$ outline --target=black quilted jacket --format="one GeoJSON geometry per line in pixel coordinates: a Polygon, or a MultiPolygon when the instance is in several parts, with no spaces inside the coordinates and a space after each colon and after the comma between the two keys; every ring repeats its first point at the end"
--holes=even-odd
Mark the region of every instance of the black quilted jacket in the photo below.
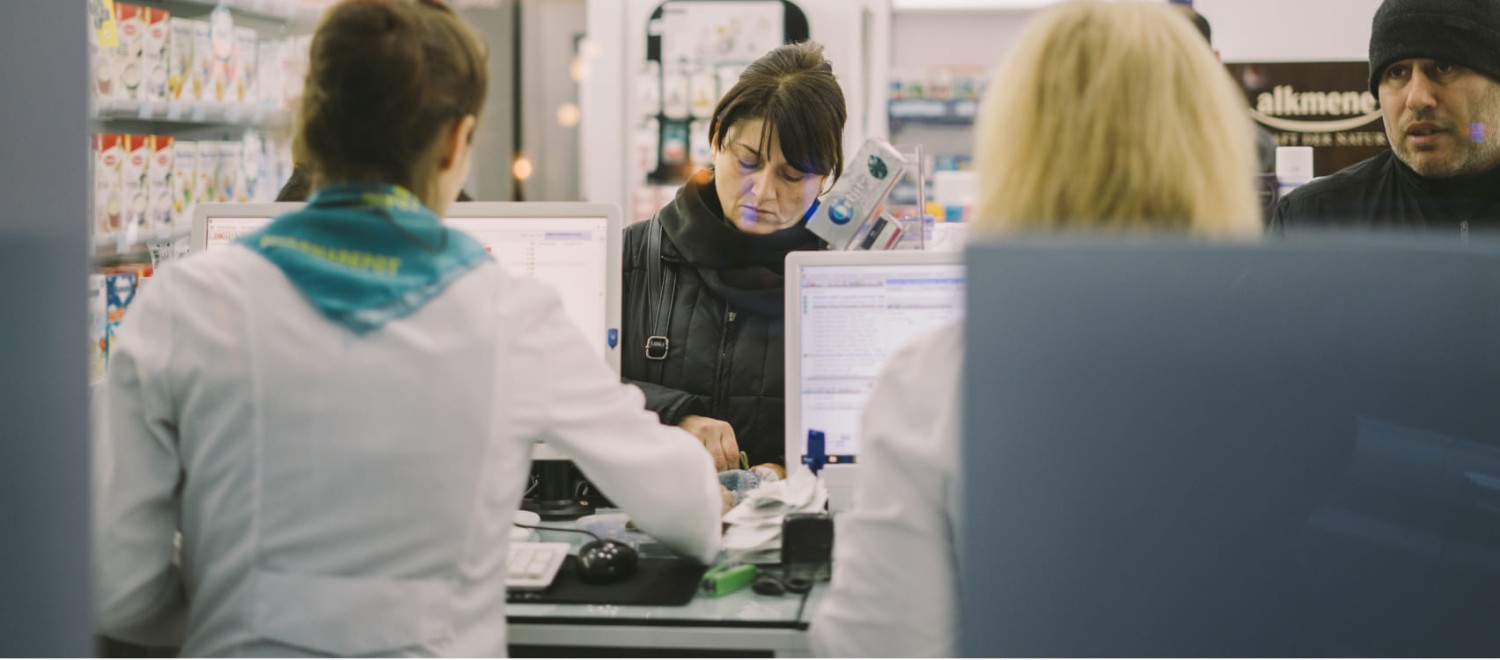
{"type": "Polygon", "coordinates": [[[663,267],[675,269],[676,282],[668,334],[669,350],[657,380],[644,351],[647,335],[647,232],[650,222],[638,222],[625,229],[624,250],[622,372],[625,381],[640,386],[646,395],[648,408],[658,413],[663,423],[674,425],[689,413],[725,420],[733,426],[740,448],[747,453],[751,464],[784,463],[783,262],[788,251],[820,248],[818,238],[800,226],[763,236],[741,233],[723,218],[709,171],[704,170],[680,189],[676,199],[657,214],[665,233],[662,248],[663,267]]]}

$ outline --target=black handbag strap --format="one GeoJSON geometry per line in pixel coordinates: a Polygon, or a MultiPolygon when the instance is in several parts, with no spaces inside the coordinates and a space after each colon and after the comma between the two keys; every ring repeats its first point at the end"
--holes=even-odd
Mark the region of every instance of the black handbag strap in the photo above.
{"type": "Polygon", "coordinates": [[[665,231],[657,216],[652,216],[647,231],[647,295],[649,319],[648,333],[644,349],[651,371],[651,382],[661,383],[665,360],[669,350],[668,329],[670,325],[676,281],[675,267],[662,260],[662,243],[665,231]]]}

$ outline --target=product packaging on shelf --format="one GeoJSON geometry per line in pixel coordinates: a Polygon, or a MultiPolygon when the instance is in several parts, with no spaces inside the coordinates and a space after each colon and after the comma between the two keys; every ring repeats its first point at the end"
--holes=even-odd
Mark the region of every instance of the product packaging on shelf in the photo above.
{"type": "Polygon", "coordinates": [[[709,68],[702,68],[693,72],[689,78],[690,114],[696,118],[707,118],[711,117],[719,96],[717,79],[713,70],[709,68]]]}
{"type": "Polygon", "coordinates": [[[655,61],[647,61],[638,76],[638,83],[636,89],[638,96],[641,116],[648,117],[654,117],[660,113],[662,101],[661,96],[661,70],[660,63],[655,61]]]}
{"type": "Polygon", "coordinates": [[[282,97],[289,103],[301,96],[309,63],[311,39],[309,35],[295,37],[284,43],[281,52],[282,70],[281,77],[283,88],[282,97]]]}
{"type": "Polygon", "coordinates": [[[270,151],[273,155],[274,160],[273,167],[275,174],[266,187],[266,201],[273,201],[282,186],[290,180],[294,168],[293,161],[291,139],[280,139],[272,142],[270,151]]]}
{"type": "Polygon", "coordinates": [[[246,133],[242,142],[240,170],[240,175],[237,181],[237,202],[255,202],[262,201],[262,186],[263,176],[262,165],[264,161],[264,148],[263,141],[258,133],[251,131],[246,133]]]}
{"type": "Polygon", "coordinates": [[[217,102],[233,101],[233,88],[234,82],[233,59],[235,44],[235,30],[232,15],[223,5],[211,13],[209,22],[211,69],[210,100],[217,102]]]}
{"type": "Polygon", "coordinates": [[[123,195],[122,166],[125,159],[124,136],[115,134],[101,134],[95,136],[94,199],[94,232],[99,235],[106,235],[114,233],[122,227],[125,203],[123,195]]]}
{"type": "Polygon", "coordinates": [[[173,185],[175,150],[174,137],[169,135],[154,135],[149,137],[151,142],[151,159],[148,172],[149,192],[148,223],[152,228],[158,230],[174,227],[174,189],[173,185]]]}
{"type": "Polygon", "coordinates": [[[214,60],[212,52],[211,26],[206,22],[194,21],[192,25],[193,31],[193,41],[192,56],[194,61],[192,75],[190,79],[192,100],[199,101],[207,101],[213,98],[212,86],[213,82],[214,60]]]}
{"type": "Polygon", "coordinates": [[[717,99],[729,91],[738,81],[739,76],[743,70],[743,66],[731,64],[721,64],[715,68],[717,83],[717,89],[715,99],[715,104],[717,104],[717,99]]]}
{"type": "Polygon", "coordinates": [[[241,178],[242,148],[242,142],[223,141],[219,143],[218,160],[218,180],[215,196],[217,202],[237,202],[237,184],[241,178]]]}
{"type": "Polygon", "coordinates": [[[167,99],[170,79],[169,71],[171,64],[169,48],[171,35],[170,14],[167,10],[156,8],[146,8],[145,13],[146,26],[142,54],[142,69],[145,76],[143,100],[156,101],[163,101],[167,99]]]}
{"type": "Polygon", "coordinates": [[[88,356],[89,382],[96,383],[102,380],[105,374],[108,342],[108,309],[106,288],[108,279],[103,274],[91,274],[88,280],[88,339],[89,343],[88,356]]]}
{"type": "Polygon", "coordinates": [[[168,55],[167,59],[168,73],[168,99],[173,101],[196,100],[196,96],[190,83],[195,65],[194,54],[194,21],[176,17],[169,20],[168,55]]]}
{"type": "Polygon", "coordinates": [[[711,164],[712,154],[709,137],[709,131],[710,121],[702,119],[692,121],[689,128],[689,159],[694,170],[706,167],[711,164]]]}
{"type": "Polygon", "coordinates": [[[118,68],[117,59],[119,39],[113,14],[114,9],[101,3],[91,6],[90,13],[108,14],[107,18],[103,16],[97,17],[98,28],[89,31],[89,45],[91,54],[93,79],[92,96],[97,99],[111,99],[115,97],[117,85],[118,68]]]}
{"type": "Polygon", "coordinates": [[[128,307],[135,297],[139,283],[138,272],[131,271],[109,272],[104,276],[106,281],[107,324],[106,331],[107,342],[106,353],[110,352],[117,338],[119,326],[123,322],[128,307]]]}
{"type": "Polygon", "coordinates": [[[682,68],[675,66],[664,66],[663,70],[662,83],[662,114],[669,119],[675,119],[686,120],[691,113],[691,101],[689,87],[689,77],[682,68]]]}
{"type": "Polygon", "coordinates": [[[662,164],[670,166],[678,166],[685,163],[688,155],[688,126],[686,121],[680,121],[668,120],[662,124],[661,153],[660,157],[662,164]]]}
{"type": "Polygon", "coordinates": [[[659,160],[660,138],[661,134],[659,120],[655,118],[649,118],[642,123],[635,132],[636,162],[638,169],[643,172],[653,172],[659,167],[659,160]]]}
{"type": "Polygon", "coordinates": [[[147,8],[123,3],[114,3],[115,15],[119,33],[119,44],[115,56],[116,69],[114,98],[129,100],[143,100],[143,81],[146,76],[143,70],[143,51],[145,40],[147,8]]]}
{"type": "Polygon", "coordinates": [[[126,203],[123,227],[126,231],[149,229],[149,187],[148,182],[149,168],[152,154],[149,136],[143,135],[125,135],[125,159],[122,167],[123,195],[126,203]]]}
{"type": "Polygon", "coordinates": [[[257,63],[258,54],[256,33],[252,28],[238,27],[235,30],[235,43],[233,55],[234,89],[233,101],[244,104],[258,101],[258,87],[259,77],[257,63]]]}
{"type": "Polygon", "coordinates": [[[187,227],[191,221],[191,216],[195,202],[196,166],[198,159],[198,142],[177,140],[173,145],[174,154],[173,173],[173,188],[172,211],[174,224],[179,227],[187,227]]]}
{"type": "Polygon", "coordinates": [[[262,40],[257,44],[256,57],[256,70],[258,77],[256,86],[261,102],[268,107],[278,109],[283,107],[282,93],[280,55],[281,49],[280,42],[273,40],[262,40]]]}
{"type": "Polygon", "coordinates": [[[219,142],[210,140],[198,141],[198,152],[196,160],[196,183],[194,191],[194,200],[197,204],[217,202],[216,191],[218,180],[219,152],[219,142]]]}

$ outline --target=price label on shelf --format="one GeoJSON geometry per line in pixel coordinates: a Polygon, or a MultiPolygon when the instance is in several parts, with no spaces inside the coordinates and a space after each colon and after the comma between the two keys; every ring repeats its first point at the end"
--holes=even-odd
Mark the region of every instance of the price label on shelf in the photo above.
{"type": "Polygon", "coordinates": [[[225,120],[229,123],[240,123],[242,110],[239,105],[230,105],[225,112],[225,120]]]}
{"type": "Polygon", "coordinates": [[[251,118],[251,123],[257,125],[263,124],[265,117],[265,107],[261,105],[258,105],[254,107],[251,118]]]}
{"type": "Polygon", "coordinates": [[[166,107],[166,119],[170,121],[179,121],[182,116],[182,104],[169,102],[166,107]]]}
{"type": "Polygon", "coordinates": [[[138,112],[138,118],[142,120],[150,120],[153,114],[153,106],[148,102],[141,102],[138,112]]]}
{"type": "Polygon", "coordinates": [[[194,106],[191,113],[191,121],[200,123],[206,121],[207,115],[207,108],[203,105],[199,104],[194,106]]]}

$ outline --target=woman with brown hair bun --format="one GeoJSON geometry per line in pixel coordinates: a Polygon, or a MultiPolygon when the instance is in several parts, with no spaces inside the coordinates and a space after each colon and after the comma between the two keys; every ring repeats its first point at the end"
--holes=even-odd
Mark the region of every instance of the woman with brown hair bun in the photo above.
{"type": "Polygon", "coordinates": [[[96,456],[94,570],[97,621],[104,635],[148,646],[180,646],[184,655],[231,656],[336,655],[504,656],[507,541],[538,439],[569,455],[645,531],[686,556],[707,562],[718,553],[720,500],[711,462],[690,434],[658,423],[636,388],[622,385],[569,319],[553,289],[508,275],[476,241],[439,221],[470,167],[470,141],[485,98],[485,50],[473,31],[437,0],[348,0],[329,9],[315,33],[296,137],[297,161],[308,167],[314,191],[306,207],[235,243],[164,268],[135,302],[114,349],[108,379],[107,427],[96,456]]]}

